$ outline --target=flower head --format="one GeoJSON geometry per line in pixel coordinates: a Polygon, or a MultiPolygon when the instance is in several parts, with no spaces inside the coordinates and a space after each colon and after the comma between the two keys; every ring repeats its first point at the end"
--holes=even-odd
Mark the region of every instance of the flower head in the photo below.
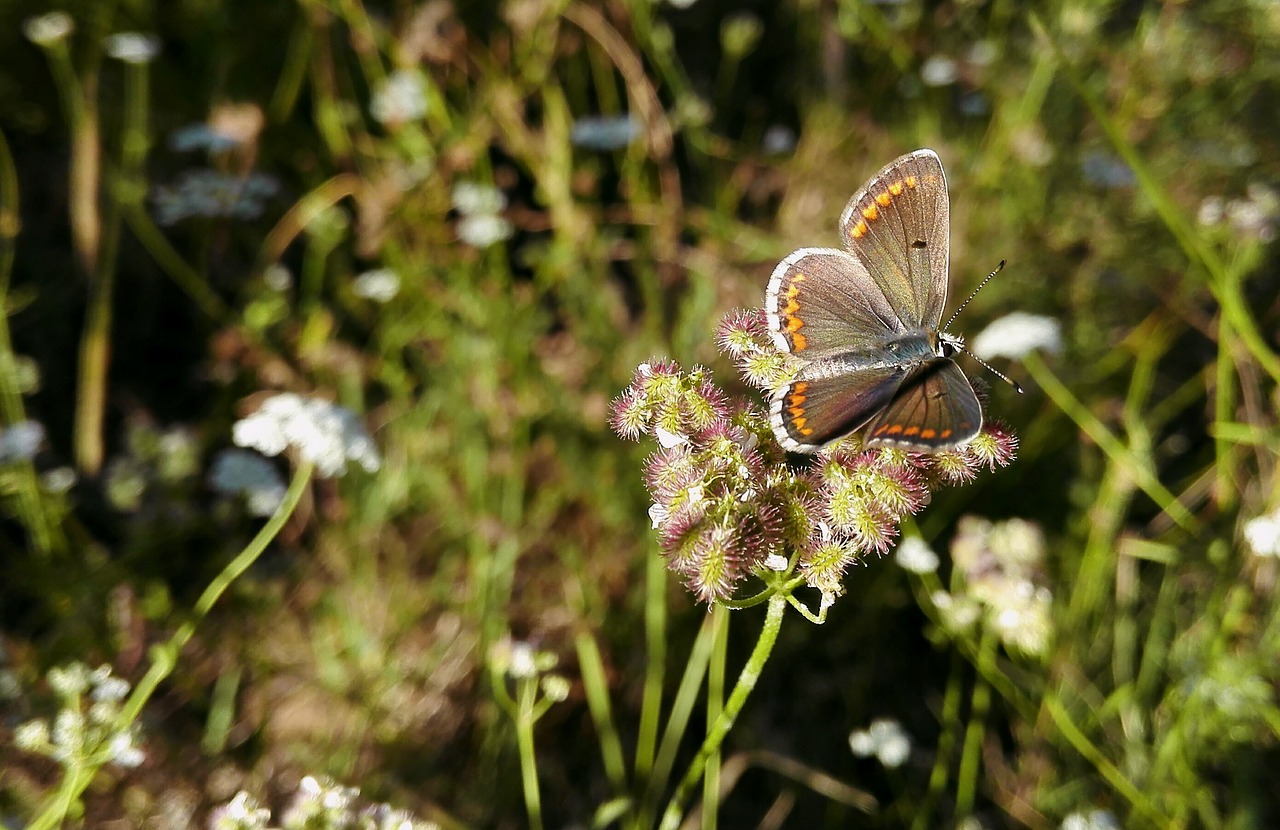
{"type": "Polygon", "coordinates": [[[378,122],[388,125],[397,125],[420,119],[427,113],[426,79],[418,70],[400,69],[393,72],[374,89],[370,104],[370,113],[378,122]]]}
{"type": "Polygon", "coordinates": [[[266,517],[272,515],[283,500],[286,492],[285,482],[274,465],[257,453],[236,449],[220,451],[215,458],[209,477],[210,486],[216,491],[229,495],[245,495],[250,515],[266,517]]]}
{"type": "Polygon", "coordinates": [[[335,404],[290,393],[280,393],[267,398],[258,410],[235,424],[233,430],[233,439],[237,445],[256,449],[266,455],[275,456],[292,446],[304,460],[314,463],[320,476],[329,477],[345,473],[348,461],[355,462],[369,472],[377,471],[381,465],[381,458],[374,443],[354,413],[335,404]]]}
{"type": "Polygon", "coordinates": [[[1062,350],[1061,323],[1050,317],[1020,312],[1013,312],[994,321],[971,340],[969,348],[975,356],[988,360],[1000,357],[1018,359],[1037,349],[1056,354],[1062,350]]]}
{"type": "Polygon", "coordinates": [[[156,35],[133,32],[123,32],[108,36],[104,41],[104,50],[108,56],[128,64],[139,65],[150,63],[160,53],[160,40],[156,35]]]}
{"type": "Polygon", "coordinates": [[[873,721],[867,729],[853,731],[849,737],[850,750],[861,758],[875,756],[885,767],[894,768],[901,766],[909,758],[911,749],[911,738],[898,721],[886,718],[881,718],[873,721]]]}
{"type": "Polygon", "coordinates": [[[387,303],[397,295],[400,285],[400,277],[394,270],[387,268],[380,268],[363,272],[354,279],[352,286],[354,293],[363,298],[380,303],[387,303]]]}
{"type": "Polygon", "coordinates": [[[74,22],[68,14],[58,11],[54,11],[38,16],[27,18],[23,24],[23,34],[36,45],[47,47],[66,39],[74,30],[74,22]]]}

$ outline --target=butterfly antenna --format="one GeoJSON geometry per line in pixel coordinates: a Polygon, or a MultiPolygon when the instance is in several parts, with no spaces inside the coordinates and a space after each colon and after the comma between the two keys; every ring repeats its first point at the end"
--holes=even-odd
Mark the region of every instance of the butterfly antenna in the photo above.
{"type": "MultiPolygon", "coordinates": [[[[1005,267],[1006,260],[1001,260],[997,267],[977,286],[965,301],[955,310],[942,329],[944,331],[948,330],[951,324],[964,309],[991,279],[1005,267]]],[[[1000,375],[996,371],[995,374],[1000,375]]]]}
{"type": "Polygon", "coordinates": [[[1024,389],[1018,383],[966,349],[965,352],[973,359],[993,374],[1010,385],[1018,394],[1024,394],[1024,389]]]}

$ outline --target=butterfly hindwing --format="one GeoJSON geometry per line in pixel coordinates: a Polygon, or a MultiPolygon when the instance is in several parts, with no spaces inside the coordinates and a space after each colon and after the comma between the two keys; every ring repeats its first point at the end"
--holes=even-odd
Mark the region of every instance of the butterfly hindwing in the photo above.
{"type": "Polygon", "coordinates": [[[840,217],[840,231],[845,246],[865,267],[895,311],[904,328],[937,327],[946,302],[948,276],[949,208],[946,180],[941,163],[934,151],[924,149],[902,156],[885,167],[851,198],[840,217]]]}
{"type": "Polygon", "coordinates": [[[971,385],[961,369],[951,359],[939,359],[923,364],[898,386],[896,394],[884,409],[868,425],[865,433],[868,444],[897,446],[920,451],[938,451],[964,444],[979,433],[983,420],[981,406],[971,385]]]}
{"type": "Polygon", "coordinates": [[[847,252],[835,249],[807,248],[794,251],[775,268],[766,293],[766,315],[771,336],[779,349],[809,360],[831,352],[874,348],[886,333],[902,331],[899,317],[862,262],[847,252]]]}
{"type": "Polygon", "coordinates": [[[796,379],[775,391],[771,401],[771,420],[775,435],[786,449],[795,452],[814,452],[826,444],[863,426],[891,401],[907,374],[907,368],[898,366],[881,366],[837,374],[823,372],[818,368],[823,364],[812,364],[803,368],[796,379]]]}

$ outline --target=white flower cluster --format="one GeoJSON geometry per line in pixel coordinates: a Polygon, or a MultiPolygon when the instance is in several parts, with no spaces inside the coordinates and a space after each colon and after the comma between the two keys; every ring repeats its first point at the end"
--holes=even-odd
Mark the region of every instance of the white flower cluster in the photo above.
{"type": "Polygon", "coordinates": [[[509,238],[513,232],[512,224],[499,213],[506,207],[506,196],[497,188],[472,182],[460,182],[454,186],[452,194],[452,206],[461,215],[457,227],[459,237],[464,243],[477,248],[485,248],[509,238]]]}
{"type": "Polygon", "coordinates": [[[873,721],[867,729],[853,731],[848,738],[851,751],[859,757],[876,757],[886,768],[897,768],[908,760],[911,750],[911,738],[897,720],[882,718],[873,721]]]}
{"type": "Polygon", "coordinates": [[[363,272],[356,277],[352,284],[352,289],[357,296],[379,303],[387,303],[397,295],[400,287],[400,277],[397,272],[389,268],[379,268],[363,272]]]}
{"type": "Polygon", "coordinates": [[[209,477],[210,487],[229,496],[245,496],[250,515],[264,517],[272,515],[282,502],[286,492],[285,482],[274,465],[259,454],[239,449],[228,449],[220,452],[215,458],[209,477]]]}
{"type": "Polygon", "coordinates": [[[63,12],[56,11],[25,19],[23,26],[24,35],[35,44],[41,46],[50,46],[67,38],[74,30],[74,23],[71,17],[63,12]]]}
{"type": "Polygon", "coordinates": [[[1052,592],[1040,584],[1045,548],[1044,537],[1038,526],[1028,521],[1017,519],[997,523],[967,515],[960,520],[958,532],[951,545],[952,560],[963,577],[963,588],[956,594],[935,592],[933,600],[945,626],[952,631],[963,631],[981,620],[993,628],[1006,647],[1028,655],[1043,655],[1047,649],[1052,629],[1052,592]]]}
{"type": "Polygon", "coordinates": [[[278,194],[280,187],[278,180],[267,174],[252,172],[246,175],[234,175],[211,169],[195,169],[181,173],[174,184],[156,186],[152,195],[157,221],[162,225],[172,225],[189,217],[255,219],[261,214],[267,200],[278,194]]]}
{"type": "Polygon", "coordinates": [[[150,63],[160,53],[160,39],[156,35],[133,32],[122,32],[108,36],[104,41],[104,50],[108,56],[128,64],[139,65],[150,63]]]}
{"type": "Polygon", "coordinates": [[[11,425],[0,431],[0,464],[22,461],[29,461],[34,458],[44,441],[46,434],[43,425],[33,420],[26,420],[11,425]]]}
{"type": "Polygon", "coordinates": [[[236,423],[233,428],[233,440],[239,446],[255,449],[268,456],[276,456],[292,446],[303,460],[313,463],[322,478],[345,474],[348,462],[354,462],[370,473],[380,469],[381,459],[375,444],[353,412],[335,404],[290,393],[280,393],[267,398],[257,411],[236,423]]]}
{"type": "Polygon", "coordinates": [[[121,729],[118,724],[122,702],[131,690],[127,682],[113,675],[109,664],[92,670],[80,662],[53,668],[47,674],[48,683],[62,705],[51,725],[44,719],[35,719],[22,724],[14,732],[14,743],[19,749],[44,755],[65,766],[81,768],[103,764],[112,764],[127,768],[138,767],[146,758],[139,744],[136,724],[121,729]]]}
{"type": "Polygon", "coordinates": [[[1269,514],[1253,518],[1244,524],[1243,533],[1246,543],[1254,555],[1262,557],[1275,557],[1280,558],[1280,508],[1269,514]]]}
{"type": "Polygon", "coordinates": [[[970,341],[969,350],[978,357],[988,360],[1003,357],[1018,359],[1037,349],[1056,354],[1062,350],[1061,323],[1050,317],[1020,312],[1013,312],[994,321],[970,341]]]}
{"type": "MultiPolygon", "coordinates": [[[[285,830],[302,830],[306,828],[360,828],[364,830],[439,830],[439,824],[420,820],[408,812],[394,809],[386,804],[374,804],[357,808],[358,789],[339,785],[326,779],[306,775],[300,782],[294,799],[282,814],[279,826],[285,830]]],[[[267,830],[271,825],[271,812],[245,791],[241,791],[229,802],[211,813],[207,826],[210,830],[267,830]]]]}
{"type": "Polygon", "coordinates": [[[427,111],[426,80],[419,71],[410,69],[400,69],[393,72],[374,89],[370,105],[370,113],[378,122],[388,125],[397,125],[422,118],[427,111]]]}
{"type": "Polygon", "coordinates": [[[1092,809],[1092,810],[1072,812],[1064,819],[1060,826],[1062,830],[1120,830],[1121,825],[1115,815],[1105,809],[1092,809]]]}
{"type": "Polygon", "coordinates": [[[921,574],[934,572],[938,569],[940,562],[938,555],[921,539],[917,536],[908,536],[902,540],[895,550],[894,557],[897,564],[906,570],[914,573],[921,574]]]}

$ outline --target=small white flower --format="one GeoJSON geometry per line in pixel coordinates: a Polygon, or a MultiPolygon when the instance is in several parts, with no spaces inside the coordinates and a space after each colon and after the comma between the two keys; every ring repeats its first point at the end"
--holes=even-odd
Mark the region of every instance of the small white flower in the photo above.
{"type": "Polygon", "coordinates": [[[653,529],[658,529],[670,517],[670,511],[666,506],[660,503],[655,503],[650,506],[648,513],[651,520],[651,525],[653,529]]]}
{"type": "Polygon", "coordinates": [[[763,153],[770,155],[779,155],[789,153],[795,149],[797,139],[794,130],[784,125],[775,124],[766,129],[761,141],[763,153]]]}
{"type": "Polygon", "coordinates": [[[11,425],[0,432],[0,463],[8,463],[18,461],[28,461],[35,457],[45,438],[45,429],[38,421],[26,420],[11,425]]]}
{"type": "Polygon", "coordinates": [[[1020,312],[1014,312],[992,322],[988,327],[973,338],[969,348],[978,357],[988,360],[999,357],[1020,358],[1037,348],[1052,353],[1060,352],[1062,348],[1061,324],[1051,317],[1020,312]]]}
{"type": "Polygon", "coordinates": [[[937,87],[952,85],[957,79],[957,67],[955,61],[948,57],[937,55],[928,57],[921,68],[921,79],[926,86],[937,87]]]}
{"type": "Polygon", "coordinates": [[[37,751],[48,746],[50,737],[48,723],[42,719],[36,719],[20,724],[13,733],[13,743],[20,749],[27,751],[37,751]]]}
{"type": "Polygon", "coordinates": [[[689,444],[690,440],[688,437],[668,430],[661,426],[655,426],[655,436],[661,446],[665,449],[672,449],[689,444]]]}
{"type": "Polygon", "coordinates": [[[514,229],[510,222],[498,214],[479,214],[465,215],[458,221],[457,230],[459,239],[466,244],[479,249],[487,248],[512,236],[514,229]]]}
{"type": "Polygon", "coordinates": [[[135,743],[132,735],[121,732],[112,736],[108,746],[109,763],[125,768],[135,768],[141,765],[145,759],[145,753],[135,743]]]}
{"type": "Polygon", "coordinates": [[[1280,509],[1270,514],[1254,518],[1244,524],[1243,533],[1247,545],[1256,556],[1263,556],[1280,557],[1280,509]]]}
{"type": "Polygon", "coordinates": [[[292,275],[287,267],[279,263],[272,263],[262,273],[264,284],[271,290],[277,292],[287,291],[291,287],[293,280],[292,275]]]}
{"type": "Polygon", "coordinates": [[[400,124],[422,118],[427,113],[427,101],[425,80],[419,71],[406,69],[393,71],[373,92],[370,105],[370,113],[379,122],[385,124],[400,124]]]}
{"type": "Polygon", "coordinates": [[[236,423],[233,428],[233,440],[238,446],[255,448],[267,456],[280,454],[287,446],[295,447],[302,459],[314,463],[320,477],[330,477],[345,473],[349,461],[357,463],[370,473],[380,469],[381,459],[375,445],[354,413],[338,405],[289,393],[281,393],[268,398],[256,412],[236,423]]]}
{"type": "Polygon", "coordinates": [[[530,644],[523,642],[513,642],[511,646],[509,658],[510,662],[507,671],[512,678],[530,678],[537,675],[537,666],[534,649],[530,644]]]}
{"type": "Polygon", "coordinates": [[[49,46],[68,37],[74,29],[74,22],[67,13],[56,11],[25,19],[23,26],[23,32],[28,39],[39,46],[49,46]]]}
{"type": "Polygon", "coordinates": [[[789,564],[787,557],[775,553],[767,556],[764,563],[765,567],[776,572],[782,572],[786,570],[789,564]]]}
{"type": "Polygon", "coordinates": [[[138,65],[149,63],[160,53],[160,39],[155,35],[132,32],[123,32],[108,36],[104,41],[104,50],[108,56],[129,64],[138,65]]]}
{"type": "Polygon", "coordinates": [[[849,735],[849,744],[852,752],[861,757],[869,757],[873,755],[886,767],[895,768],[902,765],[909,758],[911,749],[911,740],[909,735],[896,720],[885,718],[875,719],[866,730],[856,730],[849,735]]]}
{"type": "Polygon", "coordinates": [[[66,466],[62,466],[45,471],[40,477],[40,486],[46,492],[52,494],[60,494],[68,492],[76,483],[77,477],[73,468],[66,466]]]}
{"type": "Polygon", "coordinates": [[[375,302],[384,303],[388,302],[394,298],[400,289],[400,277],[394,270],[387,268],[380,268],[366,271],[358,275],[353,282],[352,288],[355,294],[361,297],[375,302]]]}
{"type": "Polygon", "coordinates": [[[910,536],[903,539],[896,549],[894,554],[896,563],[906,570],[919,574],[935,572],[938,568],[940,563],[939,557],[923,540],[916,536],[910,536]]]}
{"type": "Polygon", "coordinates": [[[558,675],[548,675],[542,678],[541,683],[542,690],[546,698],[554,702],[561,702],[567,699],[571,689],[570,682],[562,676],[558,675]]]}
{"type": "Polygon", "coordinates": [[[1106,810],[1100,809],[1074,812],[1066,817],[1060,825],[1061,830],[1119,830],[1120,825],[1115,815],[1106,810]]]}
{"type": "Polygon", "coordinates": [[[506,197],[501,191],[494,187],[480,184],[475,182],[463,181],[455,185],[451,195],[452,205],[455,210],[464,215],[476,215],[495,214],[506,208],[506,197]]]}
{"type": "Polygon", "coordinates": [[[219,452],[215,458],[209,478],[210,485],[214,490],[229,495],[245,495],[250,515],[263,517],[272,515],[282,502],[286,492],[285,483],[276,467],[266,459],[256,453],[238,449],[230,449],[219,452]]]}
{"type": "Polygon", "coordinates": [[[834,605],[837,598],[836,592],[825,590],[821,593],[820,604],[820,610],[824,610],[828,609],[834,605]]]}

